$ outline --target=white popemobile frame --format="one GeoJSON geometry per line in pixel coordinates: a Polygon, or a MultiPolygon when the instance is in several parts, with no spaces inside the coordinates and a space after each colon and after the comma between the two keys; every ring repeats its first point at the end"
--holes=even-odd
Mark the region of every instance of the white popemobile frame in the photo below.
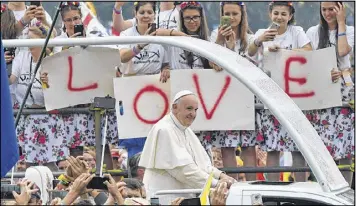
{"type": "MultiPolygon", "coordinates": [[[[270,78],[261,70],[246,59],[240,56],[235,52],[213,43],[198,39],[189,37],[160,37],[156,36],[122,37],[103,37],[63,39],[55,39],[49,40],[48,47],[59,46],[90,45],[112,45],[119,44],[150,43],[161,44],[178,47],[194,52],[208,59],[223,68],[247,87],[268,107],[278,120],[288,131],[313,172],[319,184],[324,192],[339,192],[344,191],[349,187],[331,156],[313,127],[299,108],[287,94],[270,78]]],[[[3,40],[4,47],[23,47],[44,46],[45,39],[33,39],[31,40],[26,39],[22,40],[3,40]]]]}

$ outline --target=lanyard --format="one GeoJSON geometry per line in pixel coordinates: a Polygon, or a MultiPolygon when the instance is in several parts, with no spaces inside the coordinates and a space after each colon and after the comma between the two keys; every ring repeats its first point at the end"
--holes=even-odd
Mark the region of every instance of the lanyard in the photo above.
{"type": "MultiPolygon", "coordinates": [[[[33,59],[31,55],[30,69],[30,78],[32,82],[30,83],[33,83],[32,78],[32,69],[33,59]]],[[[31,87],[30,93],[29,93],[31,98],[33,102],[34,105],[35,103],[35,102],[32,92],[31,93],[32,88],[31,87]]],[[[36,75],[35,73],[34,76],[36,75]]]]}

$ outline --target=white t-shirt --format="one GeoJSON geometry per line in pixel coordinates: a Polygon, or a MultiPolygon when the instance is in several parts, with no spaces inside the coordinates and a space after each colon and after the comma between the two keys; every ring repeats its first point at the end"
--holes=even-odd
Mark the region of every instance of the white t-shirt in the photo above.
{"type": "Polygon", "coordinates": [[[204,69],[203,62],[202,64],[201,58],[193,53],[193,62],[192,67],[188,65],[188,60],[187,62],[186,56],[183,49],[177,47],[173,47],[171,46],[167,48],[170,58],[170,66],[172,70],[177,69],[204,69]]]}
{"type": "MultiPolygon", "coordinates": [[[[120,70],[125,74],[133,74],[137,75],[152,74],[156,74],[160,73],[162,64],[169,62],[168,57],[165,49],[162,45],[154,44],[149,44],[137,55],[128,62],[123,64],[123,68],[120,70]]],[[[120,34],[120,36],[140,36],[140,35],[135,27],[131,27],[120,34]]],[[[127,48],[131,49],[138,44],[127,44],[125,45],[119,45],[119,49],[127,49],[127,48]]]]}
{"type": "MultiPolygon", "coordinates": [[[[159,28],[167,28],[167,24],[168,25],[168,29],[177,29],[179,24],[179,11],[176,7],[173,11],[173,9],[165,11],[161,11],[159,15],[159,28]],[[168,24],[169,22],[169,26],[168,24]]],[[[135,17],[131,19],[130,20],[133,26],[136,26],[137,24],[136,18],[135,17]]],[[[157,14],[155,22],[157,23],[158,21],[158,16],[157,14]]]]}
{"type": "MultiPolygon", "coordinates": [[[[319,40],[319,24],[308,29],[308,30],[306,34],[309,39],[310,39],[313,50],[315,50],[318,48],[319,40]]],[[[345,57],[337,56],[339,64],[339,68],[341,69],[350,68],[351,66],[350,57],[350,53],[352,53],[353,49],[351,49],[351,50],[345,57]]],[[[348,44],[353,48],[354,46],[354,27],[352,26],[346,26],[346,35],[348,44]]],[[[335,34],[336,36],[336,30],[329,30],[329,40],[330,44],[328,47],[332,46],[335,47],[336,43],[336,39],[335,34]]]]}
{"type": "MultiPolygon", "coordinates": [[[[263,46],[265,51],[268,50],[269,45],[270,46],[277,45],[281,48],[284,49],[289,49],[289,50],[301,48],[310,42],[310,41],[306,35],[302,27],[298,26],[289,25],[287,28],[286,32],[280,35],[277,35],[275,39],[273,41],[263,42],[263,46]]],[[[256,38],[257,38],[264,33],[263,32],[267,29],[261,29],[256,32],[255,37],[256,38]]]]}
{"type": "MultiPolygon", "coordinates": [[[[27,88],[30,83],[31,79],[34,75],[34,71],[36,67],[36,63],[31,62],[32,57],[29,52],[21,52],[13,59],[12,75],[17,76],[17,80],[14,84],[15,89],[16,87],[15,94],[16,99],[18,102],[22,102],[25,96],[27,88]]],[[[40,80],[40,68],[39,68],[36,75],[34,83],[31,90],[30,94],[27,99],[26,104],[28,107],[34,104],[44,106],[44,97],[40,80]]]]}
{"type": "MultiPolygon", "coordinates": [[[[66,32],[62,32],[61,35],[55,37],[54,39],[59,39],[68,38],[67,33],[66,32]]],[[[61,52],[63,47],[57,46],[59,47],[54,47],[53,50],[54,55],[56,53],[61,52]]]]}
{"type": "MultiPolygon", "coordinates": [[[[254,35],[252,34],[247,34],[247,43],[245,51],[242,53],[247,55],[248,45],[251,44],[254,40],[254,35]]],[[[218,28],[214,30],[213,30],[210,37],[210,42],[211,42],[215,43],[217,38],[218,32],[218,28]]],[[[239,53],[239,48],[240,50],[241,42],[239,38],[236,42],[234,51],[238,53],[239,53]]],[[[227,46],[225,45],[224,45],[225,47],[227,46]]]]}
{"type": "MultiPolygon", "coordinates": [[[[179,10],[176,8],[173,9],[164,11],[160,11],[159,16],[159,28],[169,29],[177,29],[179,24],[179,10]],[[168,28],[167,27],[168,25],[168,28]]],[[[156,19],[156,23],[158,23],[158,16],[156,19]]]]}

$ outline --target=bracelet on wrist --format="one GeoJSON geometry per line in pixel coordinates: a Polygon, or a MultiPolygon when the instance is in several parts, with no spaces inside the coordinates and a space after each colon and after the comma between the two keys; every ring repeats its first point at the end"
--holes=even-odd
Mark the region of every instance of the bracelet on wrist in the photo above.
{"type": "Polygon", "coordinates": [[[25,22],[23,18],[22,17],[19,21],[24,27],[28,25],[29,24],[25,22]]]}
{"type": "Polygon", "coordinates": [[[260,42],[257,38],[256,40],[255,38],[254,43],[257,47],[261,47],[262,46],[262,42],[260,42]]]}
{"type": "Polygon", "coordinates": [[[175,29],[171,29],[170,34],[169,32],[169,36],[172,36],[172,34],[174,30],[175,29]]]}
{"type": "Polygon", "coordinates": [[[132,49],[132,51],[134,55],[135,56],[141,52],[135,48],[137,47],[135,45],[132,49]]]}
{"type": "Polygon", "coordinates": [[[116,9],[114,6],[113,10],[115,13],[116,14],[121,14],[122,10],[121,6],[120,9],[116,9]]]}
{"type": "Polygon", "coordinates": [[[342,36],[346,36],[346,32],[341,32],[343,33],[340,33],[339,32],[338,37],[342,36]]]}

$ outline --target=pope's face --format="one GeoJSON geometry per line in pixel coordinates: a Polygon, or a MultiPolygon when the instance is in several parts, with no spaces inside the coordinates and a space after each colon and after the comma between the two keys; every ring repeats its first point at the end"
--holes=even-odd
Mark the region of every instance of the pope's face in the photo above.
{"type": "Polygon", "coordinates": [[[192,124],[195,119],[197,110],[198,108],[198,100],[196,96],[192,95],[186,95],[188,96],[183,96],[183,97],[179,99],[178,103],[173,105],[173,113],[179,121],[183,126],[188,127],[192,124]]]}

